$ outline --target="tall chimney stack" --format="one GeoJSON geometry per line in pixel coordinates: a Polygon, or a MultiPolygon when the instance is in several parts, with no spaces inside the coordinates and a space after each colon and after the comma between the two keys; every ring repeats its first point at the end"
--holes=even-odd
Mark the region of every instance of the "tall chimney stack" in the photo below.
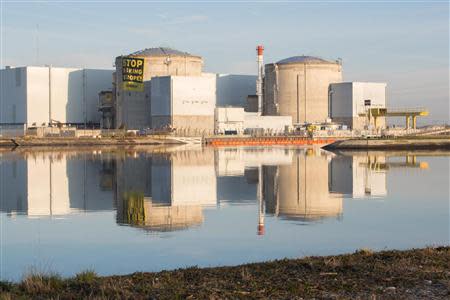
{"type": "Polygon", "coordinates": [[[258,115],[261,116],[262,114],[263,91],[263,85],[264,69],[263,56],[264,48],[262,45],[258,45],[256,49],[257,51],[258,74],[258,76],[256,84],[256,93],[258,100],[258,115]]]}

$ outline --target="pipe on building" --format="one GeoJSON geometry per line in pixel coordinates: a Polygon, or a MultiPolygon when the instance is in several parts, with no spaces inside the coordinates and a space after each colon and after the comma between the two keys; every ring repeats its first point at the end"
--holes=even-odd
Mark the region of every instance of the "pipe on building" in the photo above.
{"type": "Polygon", "coordinates": [[[49,75],[48,79],[49,89],[49,126],[51,126],[52,122],[52,104],[51,106],[52,98],[52,91],[51,87],[52,87],[51,83],[52,79],[51,74],[51,70],[52,68],[50,64],[49,67],[49,75]]]}
{"type": "Polygon", "coordinates": [[[332,117],[332,95],[334,92],[330,85],[329,87],[328,96],[328,116],[330,120],[332,117]]]}

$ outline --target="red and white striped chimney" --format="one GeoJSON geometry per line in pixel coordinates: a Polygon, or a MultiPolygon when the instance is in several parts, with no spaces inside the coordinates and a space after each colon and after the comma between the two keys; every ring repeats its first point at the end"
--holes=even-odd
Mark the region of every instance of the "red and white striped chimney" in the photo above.
{"type": "Polygon", "coordinates": [[[263,85],[264,69],[263,56],[264,48],[262,45],[258,45],[256,49],[257,51],[258,74],[258,76],[256,84],[256,93],[258,100],[258,115],[262,115],[262,111],[263,93],[263,85]]]}

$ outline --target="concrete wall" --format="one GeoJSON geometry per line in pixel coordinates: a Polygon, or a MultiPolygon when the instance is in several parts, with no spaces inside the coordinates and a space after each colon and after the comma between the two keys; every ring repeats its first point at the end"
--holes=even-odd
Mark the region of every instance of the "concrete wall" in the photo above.
{"type": "Polygon", "coordinates": [[[171,77],[167,76],[165,77],[155,77],[152,82],[151,89],[152,98],[151,105],[151,117],[160,116],[167,116],[171,114],[171,77]]]}
{"type": "Polygon", "coordinates": [[[226,106],[247,107],[247,95],[254,95],[256,90],[256,82],[257,76],[251,75],[243,75],[221,74],[217,74],[216,85],[217,83],[217,106],[226,106]]]}
{"type": "MultiPolygon", "coordinates": [[[[30,126],[37,125],[35,126],[40,126],[44,124],[48,124],[50,115],[49,112],[49,67],[27,67],[27,111],[27,119],[26,123],[30,126]]],[[[51,87],[55,87],[54,83],[51,87]]],[[[67,102],[63,100],[60,102],[67,102]]]]}
{"type": "Polygon", "coordinates": [[[186,77],[172,76],[172,114],[175,116],[188,116],[192,115],[205,116],[213,116],[216,102],[215,76],[209,74],[198,77],[186,77]]]}
{"type": "Polygon", "coordinates": [[[184,134],[192,136],[209,135],[213,134],[214,130],[214,115],[206,116],[191,115],[189,116],[173,116],[172,121],[172,127],[184,134]]]}
{"type": "Polygon", "coordinates": [[[328,116],[328,88],[330,83],[342,82],[342,77],[341,66],[336,63],[331,63],[327,64],[323,63],[318,64],[310,63],[298,63],[296,64],[269,64],[265,66],[265,77],[264,86],[265,90],[263,110],[265,115],[273,115],[292,116],[293,123],[314,122],[324,122],[328,116]]]}
{"type": "Polygon", "coordinates": [[[258,116],[251,113],[245,114],[244,125],[244,129],[253,129],[260,128],[276,132],[284,132],[287,125],[288,126],[292,126],[292,116],[258,116]]]}
{"type": "Polygon", "coordinates": [[[26,68],[14,68],[8,69],[0,70],[0,79],[1,83],[0,96],[0,123],[26,123],[27,114],[26,105],[26,95],[27,83],[26,68]]]}
{"type": "Polygon", "coordinates": [[[121,82],[116,91],[116,127],[120,127],[124,126],[128,129],[140,129],[150,127],[151,113],[151,81],[146,81],[144,84],[144,91],[141,92],[137,91],[124,91],[121,86],[122,82],[121,82]]]}

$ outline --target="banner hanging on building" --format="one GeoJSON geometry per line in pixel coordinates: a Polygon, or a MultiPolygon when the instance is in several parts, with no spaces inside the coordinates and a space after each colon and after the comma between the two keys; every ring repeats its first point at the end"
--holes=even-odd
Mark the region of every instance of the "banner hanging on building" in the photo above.
{"type": "Polygon", "coordinates": [[[144,73],[144,58],[126,57],[122,57],[122,72],[123,90],[143,92],[144,90],[144,85],[143,81],[144,73]]]}

